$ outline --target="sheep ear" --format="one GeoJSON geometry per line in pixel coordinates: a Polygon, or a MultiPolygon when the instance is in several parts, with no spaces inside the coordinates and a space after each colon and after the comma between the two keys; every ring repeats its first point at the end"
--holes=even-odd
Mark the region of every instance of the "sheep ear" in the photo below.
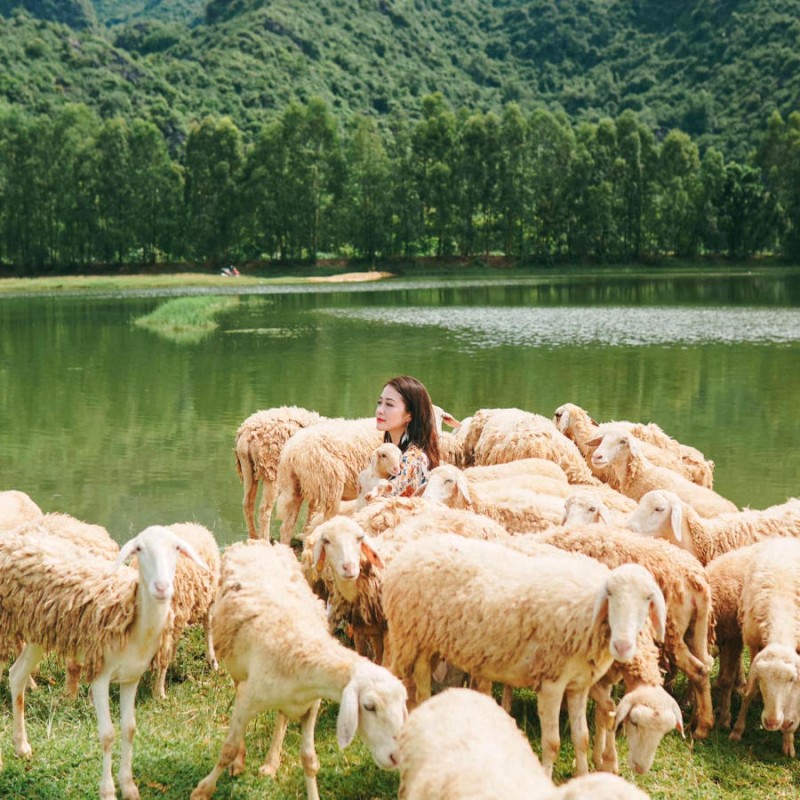
{"type": "Polygon", "coordinates": [[[601,442],[602,444],[603,436],[597,437],[586,442],[586,446],[595,448],[600,446],[601,442]]]}
{"type": "Polygon", "coordinates": [[[337,739],[340,749],[344,749],[352,742],[358,727],[358,714],[359,710],[358,689],[355,681],[351,680],[345,688],[342,697],[337,722],[337,739]]]}
{"type": "Polygon", "coordinates": [[[457,479],[457,487],[459,492],[462,496],[467,505],[472,505],[472,502],[468,486],[468,482],[466,478],[463,474],[460,474],[457,479]]]}
{"type": "Polygon", "coordinates": [[[624,695],[618,705],[615,714],[615,721],[614,730],[616,731],[629,715],[632,709],[633,705],[629,695],[624,695]]]}
{"type": "Polygon", "coordinates": [[[670,519],[672,531],[676,541],[681,542],[682,540],[682,521],[683,511],[681,501],[676,498],[674,502],[671,505],[670,519]]]}
{"type": "Polygon", "coordinates": [[[663,642],[665,637],[666,613],[666,606],[664,596],[660,589],[656,586],[651,600],[649,612],[652,625],[654,629],[654,637],[656,641],[663,642]]]}
{"type": "Polygon", "coordinates": [[[384,564],[378,553],[365,538],[361,543],[361,552],[370,564],[374,567],[383,568],[384,564]]]}
{"type": "Polygon", "coordinates": [[[208,566],[201,558],[197,552],[189,543],[178,537],[175,537],[177,550],[183,555],[190,559],[205,571],[210,571],[208,566]]]}
{"type": "Polygon", "coordinates": [[[323,537],[319,535],[314,545],[312,557],[317,573],[320,573],[323,568],[325,560],[325,554],[323,537]]]}
{"type": "Polygon", "coordinates": [[[675,718],[676,724],[675,729],[680,733],[681,737],[685,739],[685,734],[683,724],[682,713],[680,707],[673,697],[669,697],[672,701],[671,705],[675,718]]]}
{"type": "Polygon", "coordinates": [[[131,557],[138,546],[138,537],[134,537],[123,545],[113,564],[113,570],[115,571],[118,569],[131,557]]]}
{"type": "Polygon", "coordinates": [[[557,425],[558,429],[563,433],[569,426],[569,412],[566,410],[562,412],[557,425]]]}
{"type": "Polygon", "coordinates": [[[593,611],[592,622],[593,627],[600,621],[605,619],[608,613],[608,603],[607,584],[605,581],[602,587],[596,597],[593,611]]]}
{"type": "Polygon", "coordinates": [[[455,428],[459,427],[462,424],[448,412],[443,410],[442,417],[442,421],[450,427],[455,428]]]}
{"type": "Polygon", "coordinates": [[[603,504],[599,504],[599,516],[601,521],[605,524],[609,526],[613,525],[609,509],[603,504]]]}

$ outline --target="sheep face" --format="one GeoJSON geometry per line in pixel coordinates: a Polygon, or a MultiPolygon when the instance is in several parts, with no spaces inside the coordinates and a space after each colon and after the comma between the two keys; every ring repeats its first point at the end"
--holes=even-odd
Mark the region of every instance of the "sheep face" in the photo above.
{"type": "Polygon", "coordinates": [[[757,684],[763,700],[763,709],[761,717],[762,726],[767,730],[790,730],[797,725],[798,720],[793,718],[796,704],[792,702],[800,684],[800,658],[792,649],[778,645],[769,645],[757,654],[752,662],[748,681],[747,693],[757,684]]]}
{"type": "Polygon", "coordinates": [[[631,436],[621,431],[610,431],[603,436],[593,439],[587,443],[587,447],[597,447],[591,457],[592,464],[596,467],[601,468],[626,463],[631,454],[637,452],[636,444],[631,436]]]}
{"type": "Polygon", "coordinates": [[[553,421],[560,432],[566,434],[570,426],[570,411],[572,407],[572,404],[563,404],[556,409],[554,413],[553,421]]]}
{"type": "Polygon", "coordinates": [[[471,505],[472,501],[466,476],[457,468],[447,465],[443,465],[432,470],[429,474],[428,481],[422,495],[427,500],[453,508],[463,508],[471,505]]]}
{"type": "Polygon", "coordinates": [[[663,594],[652,576],[645,568],[635,564],[625,564],[612,571],[596,598],[594,612],[595,624],[599,619],[607,618],[610,629],[609,651],[615,660],[625,663],[630,662],[636,654],[636,639],[649,613],[654,628],[656,639],[663,640],[665,632],[666,606],[663,594]]]}
{"type": "Polygon", "coordinates": [[[337,583],[355,581],[360,574],[362,556],[374,565],[383,566],[380,558],[369,542],[363,529],[351,519],[338,515],[320,525],[316,532],[317,536],[313,553],[313,559],[317,573],[321,573],[326,560],[330,565],[337,583]]]}
{"type": "Polygon", "coordinates": [[[672,492],[664,490],[652,490],[641,497],[637,508],[628,519],[627,525],[631,530],[644,535],[656,538],[662,538],[675,543],[682,543],[683,511],[682,500],[672,492]]]}
{"type": "Polygon", "coordinates": [[[401,681],[384,668],[363,659],[359,662],[350,681],[344,689],[337,721],[337,737],[340,748],[345,748],[353,739],[357,730],[371,752],[376,764],[383,769],[396,769],[399,763],[398,735],[408,715],[406,705],[406,691],[401,681]]]}
{"type": "Polygon", "coordinates": [[[565,500],[564,515],[561,524],[568,527],[595,524],[602,524],[611,525],[612,523],[609,510],[597,494],[588,492],[571,496],[565,500]]]}
{"type": "Polygon", "coordinates": [[[628,764],[631,770],[638,774],[646,774],[652,765],[657,747],[664,735],[674,729],[684,736],[682,716],[680,708],[675,700],[660,686],[642,686],[626,694],[619,703],[616,714],[616,727],[623,725],[628,744],[628,764]]]}

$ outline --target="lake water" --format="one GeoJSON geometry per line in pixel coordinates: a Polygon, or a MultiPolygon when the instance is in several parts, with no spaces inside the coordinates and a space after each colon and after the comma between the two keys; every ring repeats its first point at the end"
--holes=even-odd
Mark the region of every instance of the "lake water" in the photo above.
{"type": "Polygon", "coordinates": [[[196,342],[176,341],[133,326],[133,321],[176,295],[168,292],[107,296],[0,297],[0,488],[25,490],[46,511],[63,511],[105,526],[121,542],[148,524],[195,520],[209,526],[223,543],[246,537],[233,452],[235,431],[242,420],[257,409],[294,403],[330,416],[370,416],[385,379],[404,372],[424,380],[436,402],[460,418],[482,407],[519,407],[549,416],[564,401],[580,404],[598,421],[617,419],[658,422],[670,435],[697,447],[716,462],[715,488],[738,504],[761,508],[800,493],[800,270],[773,270],[764,273],[710,274],[544,275],[526,278],[393,280],[369,284],[262,287],[244,294],[231,282],[239,303],[219,318],[220,328],[196,342]]]}

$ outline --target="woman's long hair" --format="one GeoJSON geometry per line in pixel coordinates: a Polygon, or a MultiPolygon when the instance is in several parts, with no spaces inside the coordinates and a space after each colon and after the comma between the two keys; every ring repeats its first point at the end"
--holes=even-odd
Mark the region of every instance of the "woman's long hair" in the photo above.
{"type": "MultiPolygon", "coordinates": [[[[390,385],[402,396],[406,409],[412,415],[407,427],[406,434],[401,438],[400,447],[403,452],[411,444],[418,446],[426,453],[431,469],[438,467],[440,462],[440,457],[438,433],[432,401],[426,388],[419,380],[411,376],[399,376],[387,381],[385,385],[390,385]]],[[[387,431],[383,441],[391,442],[390,436],[387,431]]]]}

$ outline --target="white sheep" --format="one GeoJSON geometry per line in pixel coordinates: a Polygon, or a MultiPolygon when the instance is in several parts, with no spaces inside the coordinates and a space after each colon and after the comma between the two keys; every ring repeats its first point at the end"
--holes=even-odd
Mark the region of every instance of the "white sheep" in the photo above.
{"type": "Polygon", "coordinates": [[[340,703],[337,725],[338,746],[345,748],[359,731],[379,767],[389,769],[398,767],[397,737],[406,717],[406,691],[391,673],[341,645],[327,630],[324,607],[303,579],[297,559],[289,548],[260,541],[237,543],[226,549],[223,559],[221,583],[213,624],[213,633],[218,655],[236,684],[236,696],[227,737],[216,765],[191,794],[193,800],[209,799],[221,774],[230,766],[233,775],[244,769],[244,735],[249,720],[259,712],[274,708],[278,713],[270,749],[259,774],[275,776],[279,766],[282,744],[289,719],[301,719],[302,733],[301,755],[309,800],[318,799],[316,776],[320,766],[314,747],[314,726],[322,698],[340,703]]]}
{"type": "Polygon", "coordinates": [[[299,430],[316,424],[324,419],[318,413],[294,406],[283,406],[257,411],[242,421],[237,431],[235,445],[236,468],[243,484],[243,511],[250,538],[269,539],[269,528],[272,511],[277,495],[276,479],[279,458],[283,447],[290,437],[299,430]],[[254,514],[259,481],[262,485],[262,493],[258,511],[258,527],[255,523],[254,514]]]}
{"type": "Polygon", "coordinates": [[[358,474],[358,497],[355,505],[356,509],[362,508],[369,501],[368,497],[374,490],[378,490],[375,495],[380,496],[385,491],[391,491],[391,484],[388,478],[397,476],[400,472],[402,452],[397,446],[391,443],[382,443],[371,454],[368,466],[358,474]]]}
{"type": "Polygon", "coordinates": [[[212,608],[219,582],[220,566],[220,554],[218,545],[212,532],[200,524],[188,522],[165,526],[183,541],[191,545],[206,566],[202,568],[192,560],[179,559],[175,572],[173,601],[173,621],[166,631],[154,662],[156,673],[153,689],[154,696],[163,699],[166,695],[166,675],[168,667],[174,660],[178,643],[187,625],[201,624],[204,630],[206,645],[206,660],[212,670],[218,668],[211,631],[212,608]]]}
{"type": "Polygon", "coordinates": [[[422,494],[423,499],[449,507],[470,510],[493,519],[504,526],[510,533],[542,530],[560,523],[564,515],[564,502],[559,498],[515,488],[493,482],[469,483],[464,472],[451,465],[442,465],[430,471],[428,481],[422,494]]]}
{"type": "Polygon", "coordinates": [[[30,673],[49,650],[84,664],[96,712],[103,757],[100,799],[110,800],[116,796],[111,763],[115,735],[109,705],[109,683],[120,683],[121,750],[118,778],[124,798],[138,798],[139,794],[132,775],[132,749],[135,726],[134,700],[142,673],[148,668],[172,613],[170,603],[177,560],[181,553],[202,564],[192,547],[161,526],[151,526],[123,545],[115,563],[47,534],[27,535],[8,534],[0,538],[0,637],[20,636],[28,642],[8,673],[13,712],[13,742],[17,755],[25,759],[32,756],[25,729],[24,694],[30,673]],[[135,554],[139,571],[121,565],[135,554]]]}
{"type": "Polygon", "coordinates": [[[468,467],[463,470],[469,481],[477,480],[482,481],[507,480],[515,483],[521,479],[530,478],[542,480],[544,486],[556,489],[561,486],[569,486],[567,476],[563,469],[556,463],[546,458],[533,458],[516,459],[514,461],[489,465],[468,467]]]}
{"type": "Polygon", "coordinates": [[[739,714],[729,738],[740,741],[745,727],[747,712],[754,697],[760,693],[763,701],[761,723],[764,728],[771,731],[795,727],[798,721],[789,715],[795,711],[792,696],[800,682],[800,656],[797,651],[800,646],[800,540],[792,538],[768,539],[754,546],[750,568],[743,585],[740,618],[743,642],[750,652],[750,668],[739,714]]]}
{"type": "Polygon", "coordinates": [[[551,420],[541,415],[514,408],[499,409],[482,409],[474,413],[464,440],[465,466],[499,464],[532,457],[549,459],[562,467],[570,483],[584,483],[592,485],[599,483],[592,473],[576,445],[559,431],[551,420]]]}
{"type": "MultiPolygon", "coordinates": [[[[661,541],[644,538],[626,530],[605,526],[592,525],[584,527],[557,529],[531,537],[535,543],[543,543],[596,559],[611,569],[627,563],[639,564],[650,572],[659,586],[666,603],[666,634],[664,638],[664,653],[669,661],[685,673],[693,690],[696,716],[695,738],[706,738],[714,725],[709,674],[713,661],[708,651],[708,642],[712,605],[710,588],[702,565],[692,556],[661,541]]],[[[514,548],[516,537],[512,537],[507,544],[514,548]]]]}
{"type": "Polygon", "coordinates": [[[24,492],[17,490],[0,491],[0,531],[6,531],[11,530],[23,523],[33,520],[42,515],[40,507],[24,492]]]}
{"type": "Polygon", "coordinates": [[[709,488],[698,485],[679,475],[672,470],[652,464],[641,452],[637,440],[629,434],[621,431],[613,430],[599,439],[592,440],[588,445],[596,448],[592,456],[592,463],[599,467],[611,466],[619,483],[620,491],[628,497],[638,500],[649,491],[656,489],[666,489],[674,492],[694,507],[701,516],[710,517],[718,514],[738,511],[736,505],[709,488]]]}
{"type": "Polygon", "coordinates": [[[639,565],[627,564],[612,571],[595,560],[572,554],[535,558],[516,553],[501,544],[443,535],[409,543],[386,568],[383,585],[383,605],[387,620],[393,672],[407,680],[413,677],[417,705],[430,695],[431,661],[435,653],[480,680],[492,680],[518,687],[531,686],[537,693],[542,735],[542,764],[549,777],[559,750],[559,710],[566,694],[578,775],[588,771],[586,706],[589,690],[605,674],[615,659],[628,662],[635,654],[638,634],[649,612],[657,631],[663,636],[665,621],[664,598],[652,576],[639,565]]]}
{"type": "Polygon", "coordinates": [[[748,545],[766,538],[778,536],[789,536],[800,537],[800,499],[792,498],[785,503],[761,510],[745,510],[732,513],[722,513],[709,518],[702,516],[691,503],[684,500],[674,492],[665,490],[652,490],[643,495],[636,510],[629,518],[627,524],[632,530],[645,535],[664,539],[690,552],[705,565],[725,552],[748,545]]]}
{"type": "Polygon", "coordinates": [[[672,469],[697,484],[712,489],[714,462],[705,459],[702,453],[695,448],[681,444],[668,435],[655,423],[642,424],[625,421],[616,421],[597,424],[582,407],[567,402],[555,410],[554,421],[559,430],[575,442],[595,475],[604,481],[614,483],[614,477],[607,467],[595,466],[591,460],[593,448],[587,443],[601,437],[611,429],[622,429],[636,437],[644,454],[652,463],[672,469]]]}
{"type": "Polygon", "coordinates": [[[374,417],[356,420],[338,419],[325,421],[297,432],[284,445],[279,461],[277,475],[277,515],[282,521],[280,532],[281,543],[288,544],[295,533],[296,524],[303,502],[308,502],[308,521],[318,515],[321,522],[338,514],[341,500],[355,500],[358,495],[358,476],[367,464],[373,451],[381,444],[383,434],[377,431],[374,417]]]}

